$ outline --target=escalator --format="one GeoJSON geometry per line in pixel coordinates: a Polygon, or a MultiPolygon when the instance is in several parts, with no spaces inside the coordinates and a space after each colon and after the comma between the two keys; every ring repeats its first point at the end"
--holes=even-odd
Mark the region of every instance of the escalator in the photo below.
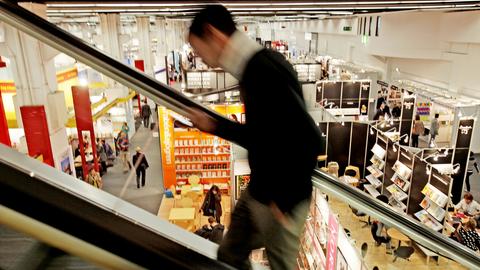
{"type": "MultiPolygon", "coordinates": [[[[48,247],[50,253],[52,248],[57,255],[46,255],[50,262],[46,269],[63,255],[58,255],[58,249],[71,255],[70,260],[86,263],[85,267],[98,267],[112,269],[233,269],[216,260],[217,245],[188,232],[120,199],[87,184],[0,144],[0,223],[28,239],[34,238],[48,247]]],[[[50,46],[86,64],[128,87],[134,89],[153,100],[158,104],[184,115],[192,108],[202,111],[219,121],[231,121],[186,97],[175,90],[153,79],[106,55],[74,36],[60,29],[8,0],[0,0],[0,20],[36,38],[50,46]]],[[[333,194],[355,207],[408,235],[414,241],[442,255],[453,259],[470,268],[480,269],[480,259],[478,255],[446,237],[423,226],[412,218],[397,213],[392,209],[378,201],[372,201],[369,196],[320,171],[315,171],[312,179],[314,186],[329,194],[333,194]]]]}

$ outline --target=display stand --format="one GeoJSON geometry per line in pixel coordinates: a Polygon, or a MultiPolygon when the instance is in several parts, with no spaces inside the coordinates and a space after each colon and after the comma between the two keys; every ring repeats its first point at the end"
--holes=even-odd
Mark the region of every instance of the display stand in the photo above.
{"type": "Polygon", "coordinates": [[[370,90],[371,80],[361,80],[357,81],[353,80],[348,80],[346,81],[320,81],[316,83],[316,107],[323,107],[332,114],[340,116],[341,115],[345,116],[350,115],[368,115],[370,90]]]}

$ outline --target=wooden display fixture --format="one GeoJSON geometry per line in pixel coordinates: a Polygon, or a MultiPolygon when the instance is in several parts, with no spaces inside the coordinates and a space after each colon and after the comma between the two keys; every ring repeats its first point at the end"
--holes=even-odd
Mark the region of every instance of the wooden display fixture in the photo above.
{"type": "Polygon", "coordinates": [[[227,141],[215,136],[195,130],[175,130],[174,135],[174,148],[175,164],[176,180],[178,185],[187,184],[188,177],[192,175],[197,175],[201,180],[201,184],[224,184],[228,183],[231,177],[231,145],[227,141]]]}

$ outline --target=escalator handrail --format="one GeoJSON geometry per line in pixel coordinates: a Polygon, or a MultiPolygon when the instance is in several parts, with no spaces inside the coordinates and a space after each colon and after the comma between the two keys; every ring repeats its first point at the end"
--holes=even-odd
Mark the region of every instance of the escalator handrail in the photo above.
{"type": "Polygon", "coordinates": [[[480,257],[477,253],[463,245],[427,227],[423,224],[411,217],[404,214],[399,214],[396,210],[380,201],[372,198],[370,195],[358,189],[341,182],[336,178],[320,170],[315,170],[312,178],[313,186],[328,194],[347,203],[354,208],[358,209],[375,218],[382,221],[388,227],[393,227],[399,230],[417,243],[443,256],[454,260],[472,269],[480,269],[480,257]]]}
{"type": "Polygon", "coordinates": [[[162,105],[174,111],[183,115],[188,115],[191,108],[199,110],[209,115],[215,119],[228,120],[228,119],[180,93],[180,92],[171,87],[156,80],[142,72],[140,72],[125,64],[113,58],[79,38],[71,34],[16,4],[8,0],[0,0],[0,20],[50,46],[55,49],[64,53],[81,62],[106,75],[112,79],[128,87],[137,91],[153,100],[157,104],[162,105]]]}
{"type": "MultiPolygon", "coordinates": [[[[7,0],[0,0],[0,20],[1,20],[22,31],[86,64],[128,87],[137,90],[157,103],[184,115],[188,114],[190,107],[204,112],[215,119],[226,120],[223,116],[210,110],[198,103],[181,94],[172,88],[153,79],[110,57],[78,38],[59,28],[36,15],[7,0]]],[[[475,253],[447,238],[426,228],[412,218],[397,213],[392,209],[372,199],[367,195],[355,190],[323,172],[315,171],[313,178],[314,185],[332,194],[339,195],[351,205],[381,220],[392,227],[396,227],[414,240],[432,250],[437,251],[443,255],[451,257],[465,265],[474,268],[480,268],[480,258],[475,253]]],[[[84,187],[78,187],[83,192],[89,193],[84,187]]],[[[21,164],[17,169],[29,168],[21,164]]]]}

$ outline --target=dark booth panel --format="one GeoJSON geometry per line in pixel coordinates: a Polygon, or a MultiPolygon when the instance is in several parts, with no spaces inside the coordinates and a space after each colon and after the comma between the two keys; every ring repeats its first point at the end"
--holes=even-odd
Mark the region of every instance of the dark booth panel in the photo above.
{"type": "Polygon", "coordinates": [[[400,148],[399,161],[401,162],[409,168],[412,169],[414,158],[414,154],[411,152],[403,148],[400,148]]]}
{"type": "MultiPolygon", "coordinates": [[[[402,108],[402,112],[401,119],[402,120],[400,128],[400,135],[408,134],[409,138],[411,133],[412,122],[414,118],[414,110],[415,98],[405,98],[404,101],[402,108]]],[[[409,145],[405,143],[404,144],[404,140],[399,143],[403,145],[409,145]]]]}
{"type": "Polygon", "coordinates": [[[344,170],[348,163],[349,154],[350,146],[350,142],[351,122],[345,122],[343,126],[341,123],[329,122],[329,129],[328,138],[329,150],[327,160],[337,162],[339,165],[339,176],[343,175],[344,170]]]}
{"type": "Polygon", "coordinates": [[[363,99],[369,99],[370,87],[370,83],[368,82],[363,82],[361,87],[360,96],[363,99]]]}
{"type": "Polygon", "coordinates": [[[443,175],[434,168],[432,168],[431,173],[430,184],[437,188],[440,191],[446,195],[448,196],[450,183],[453,180],[447,175],[443,175]]]}
{"type": "Polygon", "coordinates": [[[359,100],[357,99],[342,99],[341,106],[341,108],[359,108],[359,100]]]}
{"type": "Polygon", "coordinates": [[[421,192],[425,186],[428,182],[430,176],[426,174],[427,170],[427,163],[423,162],[419,157],[415,157],[414,162],[411,180],[409,201],[407,210],[407,214],[412,215],[421,210],[423,208],[419,205],[425,196],[421,192]]]}
{"type": "Polygon", "coordinates": [[[361,83],[359,82],[343,82],[342,95],[342,99],[354,99],[358,100],[360,96],[360,89],[361,83]]]}
{"type": "Polygon", "coordinates": [[[340,100],[341,98],[341,82],[324,82],[323,85],[323,97],[324,99],[333,100],[340,100]]]}
{"type": "MultiPolygon", "coordinates": [[[[373,157],[373,154],[371,150],[375,144],[377,139],[377,130],[371,127],[369,127],[368,132],[368,140],[366,152],[366,166],[369,166],[370,164],[369,160],[373,157]]],[[[364,169],[364,174],[366,175],[369,173],[364,169]]]]}
{"type": "Polygon", "coordinates": [[[465,120],[460,120],[458,132],[457,130],[457,138],[455,148],[465,148],[469,149],[472,137],[474,123],[474,119],[463,119],[465,120]]]}
{"type": "Polygon", "coordinates": [[[452,192],[452,200],[454,204],[458,203],[461,199],[466,171],[466,169],[468,161],[468,156],[469,150],[467,149],[455,149],[454,157],[453,160],[453,164],[457,164],[458,162],[460,165],[459,173],[452,175],[453,180],[452,189],[451,194],[452,192]]]}
{"type": "Polygon", "coordinates": [[[323,99],[323,83],[318,83],[316,86],[316,101],[317,103],[322,101],[323,99]]]}
{"type": "Polygon", "coordinates": [[[384,186],[385,188],[389,186],[394,183],[391,180],[391,179],[395,172],[394,172],[392,168],[396,161],[397,161],[399,152],[399,147],[395,146],[397,150],[397,152],[395,152],[393,148],[392,141],[389,141],[387,150],[386,161],[384,172],[384,186]]]}
{"type": "Polygon", "coordinates": [[[364,178],[364,172],[363,174],[365,162],[365,153],[367,150],[367,137],[369,125],[367,124],[354,122],[352,130],[352,139],[350,155],[350,164],[348,165],[356,166],[360,169],[361,178],[364,178]]]}

